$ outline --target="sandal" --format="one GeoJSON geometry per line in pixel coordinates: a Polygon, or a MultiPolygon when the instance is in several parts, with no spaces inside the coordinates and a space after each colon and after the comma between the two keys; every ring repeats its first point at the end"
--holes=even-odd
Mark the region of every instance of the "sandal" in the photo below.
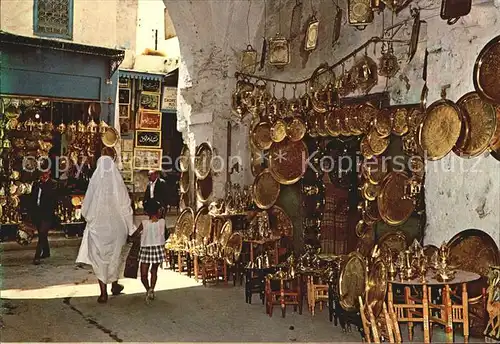
{"type": "Polygon", "coordinates": [[[124,287],[123,285],[116,283],[117,284],[113,284],[111,289],[112,293],[114,296],[118,295],[123,291],[124,287]]]}
{"type": "Polygon", "coordinates": [[[107,303],[108,297],[108,295],[100,295],[97,300],[97,302],[102,304],[107,303]]]}

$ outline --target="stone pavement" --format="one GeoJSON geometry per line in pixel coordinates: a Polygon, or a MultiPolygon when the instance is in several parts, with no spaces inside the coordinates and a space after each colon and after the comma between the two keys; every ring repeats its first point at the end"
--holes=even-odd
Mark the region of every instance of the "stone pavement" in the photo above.
{"type": "Polygon", "coordinates": [[[116,341],[139,342],[351,342],[361,342],[358,332],[344,333],[328,321],[328,314],[326,310],[313,317],[305,310],[303,315],[293,314],[293,309],[289,309],[285,319],[277,311],[270,319],[265,313],[264,307],[254,295],[255,303],[250,305],[245,303],[243,287],[224,286],[204,287],[187,277],[171,271],[160,270],[157,288],[157,299],[150,305],[145,304],[143,288],[139,280],[124,279],[120,281],[125,285],[124,295],[110,298],[106,305],[97,304],[98,287],[94,276],[89,268],[77,268],[74,263],[78,247],[59,247],[52,250],[52,256],[38,267],[31,264],[33,252],[27,250],[2,252],[2,284],[1,289],[3,326],[1,333],[1,342],[112,342],[116,341]]]}

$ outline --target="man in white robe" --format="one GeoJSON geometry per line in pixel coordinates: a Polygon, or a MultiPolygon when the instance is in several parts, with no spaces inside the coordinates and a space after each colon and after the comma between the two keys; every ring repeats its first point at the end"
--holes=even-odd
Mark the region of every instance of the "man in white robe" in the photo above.
{"type": "Polygon", "coordinates": [[[118,295],[123,290],[123,286],[118,283],[122,247],[126,244],[127,237],[135,232],[136,228],[133,223],[133,212],[131,206],[131,202],[128,191],[114,162],[109,156],[101,156],[97,163],[97,168],[91,178],[82,206],[82,214],[87,223],[76,262],[91,265],[95,274],[99,281],[100,290],[99,303],[106,303],[108,298],[107,284],[112,283],[112,295],[118,295]]]}

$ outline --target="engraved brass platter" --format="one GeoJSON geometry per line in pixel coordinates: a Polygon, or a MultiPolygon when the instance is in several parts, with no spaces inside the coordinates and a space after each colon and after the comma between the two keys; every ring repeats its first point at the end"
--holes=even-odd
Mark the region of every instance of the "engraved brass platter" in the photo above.
{"type": "Polygon", "coordinates": [[[385,152],[389,145],[390,141],[389,137],[383,137],[379,135],[375,128],[372,128],[367,136],[367,140],[371,150],[374,154],[375,155],[380,155],[385,152]]]}
{"type": "Polygon", "coordinates": [[[195,221],[196,245],[202,245],[204,238],[210,239],[211,223],[211,216],[209,215],[209,211],[208,206],[203,206],[198,210],[196,214],[195,221]]]}
{"type": "Polygon", "coordinates": [[[457,105],[461,107],[463,111],[462,113],[466,120],[467,126],[466,139],[464,139],[460,147],[455,147],[454,152],[461,157],[476,157],[480,155],[488,148],[492,138],[495,133],[497,124],[496,121],[496,111],[493,105],[490,104],[481,99],[478,93],[474,92],[469,92],[458,100],[457,105]]]}
{"type": "Polygon", "coordinates": [[[308,152],[307,147],[303,141],[293,142],[285,138],[282,142],[273,144],[270,150],[269,159],[269,170],[275,180],[281,184],[288,185],[294,184],[301,179],[305,172],[306,168],[306,162],[308,158],[308,152]]]}
{"type": "MultiPolygon", "coordinates": [[[[364,133],[368,133],[370,129],[371,123],[377,118],[379,111],[375,106],[370,103],[366,103],[359,106],[357,110],[357,116],[358,128],[364,133]]],[[[383,137],[385,135],[379,135],[383,137]]]]}
{"type": "Polygon", "coordinates": [[[188,207],[182,211],[177,219],[175,227],[175,233],[177,238],[181,238],[185,237],[185,238],[189,239],[194,230],[194,213],[192,208],[188,207]]]}
{"type": "Polygon", "coordinates": [[[369,227],[362,236],[359,240],[357,246],[356,250],[362,255],[364,256],[368,256],[372,250],[375,244],[375,240],[374,231],[372,227],[369,227]]]}
{"type": "Polygon", "coordinates": [[[363,176],[369,180],[373,184],[377,185],[383,181],[387,173],[388,166],[384,163],[384,159],[378,157],[374,157],[370,159],[363,162],[362,169],[363,176]]]}
{"type": "Polygon", "coordinates": [[[289,217],[283,209],[275,205],[268,211],[269,215],[270,228],[273,232],[282,237],[293,237],[293,223],[289,217]]]}
{"type": "Polygon", "coordinates": [[[462,270],[476,273],[482,276],[488,276],[488,271],[490,266],[496,266],[500,264],[500,254],[499,249],[494,240],[485,232],[478,229],[467,229],[455,235],[448,243],[450,251],[450,262],[452,266],[457,266],[457,268],[462,270]]]}
{"type": "Polygon", "coordinates": [[[190,184],[189,181],[189,172],[182,172],[180,177],[179,182],[180,192],[184,194],[184,193],[188,192],[190,184]]]}
{"type": "Polygon", "coordinates": [[[342,264],[339,280],[339,294],[341,307],[346,311],[355,311],[359,309],[359,301],[358,303],[359,296],[364,296],[365,286],[365,262],[363,256],[358,252],[352,252],[342,264]]]}
{"type": "Polygon", "coordinates": [[[251,171],[253,176],[255,177],[261,173],[264,169],[263,165],[264,157],[262,153],[253,151],[251,153],[251,171]]]}
{"type": "Polygon", "coordinates": [[[406,250],[408,246],[408,239],[405,233],[400,230],[395,230],[397,231],[392,231],[385,234],[379,239],[378,244],[380,251],[380,256],[386,259],[390,256],[392,257],[393,261],[397,260],[399,253],[406,250]]]}
{"type": "Polygon", "coordinates": [[[181,151],[181,153],[179,159],[179,168],[181,172],[187,172],[189,169],[189,167],[190,151],[187,145],[184,145],[181,151]]]}
{"type": "Polygon", "coordinates": [[[285,122],[281,119],[277,119],[273,124],[271,128],[271,138],[273,142],[281,142],[286,136],[286,130],[287,126],[285,122]]]}
{"type": "Polygon", "coordinates": [[[419,129],[419,142],[423,151],[424,151],[428,160],[439,160],[446,156],[452,149],[455,145],[460,135],[462,126],[462,114],[460,108],[451,101],[442,99],[430,105],[427,110],[427,114],[419,129]]]}
{"type": "Polygon", "coordinates": [[[200,145],[196,151],[194,166],[194,171],[197,178],[201,180],[207,178],[211,171],[211,168],[213,153],[212,149],[208,143],[205,142],[200,145]]]}
{"type": "Polygon", "coordinates": [[[486,101],[499,104],[500,102],[500,82],[499,78],[500,72],[500,35],[494,38],[486,44],[479,54],[476,60],[473,73],[473,81],[475,89],[486,101]]]}
{"type": "Polygon", "coordinates": [[[106,126],[104,133],[103,133],[101,138],[104,145],[108,147],[114,147],[117,143],[119,139],[120,136],[116,129],[112,127],[108,126],[107,128],[106,126]]]}
{"type": "Polygon", "coordinates": [[[368,275],[366,288],[365,295],[365,302],[367,306],[371,307],[373,314],[376,319],[382,311],[383,306],[382,306],[385,301],[387,290],[388,283],[387,278],[387,273],[383,259],[378,259],[368,268],[370,269],[368,275]]]}
{"type": "Polygon", "coordinates": [[[227,245],[225,249],[225,259],[228,264],[228,265],[232,266],[233,265],[238,261],[241,254],[243,243],[243,237],[240,232],[236,232],[231,235],[231,236],[227,242],[227,245]]]}
{"type": "Polygon", "coordinates": [[[364,158],[367,159],[371,159],[373,158],[375,154],[371,148],[369,143],[368,140],[367,136],[364,136],[360,143],[360,151],[364,158]]]}
{"type": "Polygon", "coordinates": [[[391,172],[385,177],[381,191],[377,199],[379,212],[383,221],[387,224],[393,226],[397,226],[402,224],[408,220],[415,208],[413,201],[410,199],[405,199],[406,187],[409,178],[406,173],[400,172],[391,172]]]}
{"type": "Polygon", "coordinates": [[[252,131],[251,136],[252,142],[257,149],[262,150],[266,150],[270,148],[273,142],[271,135],[271,127],[270,123],[266,122],[260,122],[252,131]]]}
{"type": "Polygon", "coordinates": [[[290,140],[294,142],[302,140],[307,131],[307,128],[305,124],[300,118],[296,117],[295,117],[287,124],[286,131],[287,136],[290,140]]]}
{"type": "Polygon", "coordinates": [[[232,221],[228,219],[224,223],[220,232],[220,234],[218,238],[217,239],[218,243],[223,247],[227,247],[226,246],[232,234],[232,221]]]}
{"type": "Polygon", "coordinates": [[[367,180],[362,187],[362,195],[365,200],[372,201],[376,200],[377,197],[380,191],[380,186],[378,185],[373,184],[368,181],[367,180]]]}
{"type": "Polygon", "coordinates": [[[267,209],[271,208],[279,197],[280,189],[280,185],[273,177],[269,169],[265,169],[255,178],[253,186],[253,198],[256,205],[261,209],[267,209]]]}
{"type": "Polygon", "coordinates": [[[408,110],[404,108],[398,108],[400,109],[396,109],[393,115],[392,122],[392,133],[398,136],[402,136],[409,132],[408,117],[408,110]]]}
{"type": "Polygon", "coordinates": [[[206,203],[209,199],[212,194],[213,190],[213,183],[212,174],[210,173],[206,178],[202,180],[198,179],[196,181],[196,192],[197,200],[202,203],[206,203]]]}
{"type": "Polygon", "coordinates": [[[339,116],[339,112],[337,109],[326,114],[325,119],[325,127],[330,136],[335,137],[336,137],[340,136],[341,132],[341,121],[339,116]]]}

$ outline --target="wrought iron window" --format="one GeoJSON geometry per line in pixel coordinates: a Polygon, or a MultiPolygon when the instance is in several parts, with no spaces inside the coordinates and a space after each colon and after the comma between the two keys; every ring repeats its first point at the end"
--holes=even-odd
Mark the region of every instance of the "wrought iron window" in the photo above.
{"type": "Polygon", "coordinates": [[[72,39],[73,13],[73,0],[34,0],[34,35],[72,39]]]}

